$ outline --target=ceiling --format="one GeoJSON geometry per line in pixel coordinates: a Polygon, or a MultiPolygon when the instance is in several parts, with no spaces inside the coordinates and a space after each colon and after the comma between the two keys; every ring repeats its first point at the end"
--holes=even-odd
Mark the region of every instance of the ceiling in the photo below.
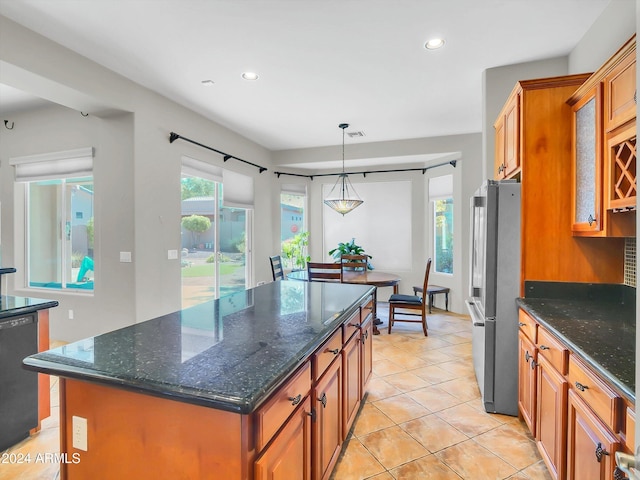
{"type": "MultiPolygon", "coordinates": [[[[341,144],[342,136],[338,123],[350,123],[347,132],[364,132],[362,137],[347,137],[349,143],[363,143],[479,132],[482,128],[482,72],[489,68],[567,55],[606,7],[608,0],[155,0],[0,0],[0,13],[90,59],[213,120],[273,151],[341,144]],[[437,50],[424,49],[425,42],[436,35],[445,39],[445,46],[437,50]],[[258,80],[248,81],[240,77],[246,70],[258,73],[258,80]]],[[[24,92],[4,86],[0,88],[0,114],[17,110],[24,104],[33,109],[35,100],[24,92]]]]}

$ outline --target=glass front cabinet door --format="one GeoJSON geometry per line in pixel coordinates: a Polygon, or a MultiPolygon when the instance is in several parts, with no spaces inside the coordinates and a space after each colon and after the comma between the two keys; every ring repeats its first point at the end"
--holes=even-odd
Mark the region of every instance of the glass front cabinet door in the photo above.
{"type": "Polygon", "coordinates": [[[602,233],[603,229],[602,206],[602,156],[601,123],[602,93],[599,84],[573,105],[573,140],[572,145],[573,151],[573,200],[572,231],[574,235],[583,236],[596,236],[602,233]]]}

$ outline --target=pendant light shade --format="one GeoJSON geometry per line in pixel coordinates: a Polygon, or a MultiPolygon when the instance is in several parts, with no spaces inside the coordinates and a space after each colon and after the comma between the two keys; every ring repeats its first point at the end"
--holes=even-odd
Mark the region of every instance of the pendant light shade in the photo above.
{"type": "Polygon", "coordinates": [[[350,125],[343,123],[338,126],[343,130],[342,149],[342,171],[332,189],[323,203],[344,216],[364,202],[357,194],[349,179],[344,167],[344,131],[350,125]]]}

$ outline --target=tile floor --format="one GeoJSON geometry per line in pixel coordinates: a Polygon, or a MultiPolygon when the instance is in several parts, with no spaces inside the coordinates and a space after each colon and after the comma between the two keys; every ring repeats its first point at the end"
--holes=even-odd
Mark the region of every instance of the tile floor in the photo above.
{"type": "MultiPolygon", "coordinates": [[[[428,317],[429,337],[424,337],[419,324],[396,323],[391,334],[387,334],[387,310],[382,302],[378,312],[385,325],[381,326],[381,335],[374,337],[374,374],[369,386],[367,399],[354,426],[353,433],[332,476],[332,480],[370,479],[381,480],[481,479],[546,480],[550,477],[524,424],[515,417],[488,414],[483,411],[471,363],[470,323],[468,318],[436,310],[428,317]]],[[[43,421],[41,432],[9,449],[6,453],[23,454],[31,453],[32,459],[38,454],[59,452],[59,431],[58,382],[56,377],[51,377],[52,415],[43,421]]],[[[50,462],[34,463],[27,464],[0,464],[0,480],[56,480],[59,475],[58,465],[50,462]]]]}

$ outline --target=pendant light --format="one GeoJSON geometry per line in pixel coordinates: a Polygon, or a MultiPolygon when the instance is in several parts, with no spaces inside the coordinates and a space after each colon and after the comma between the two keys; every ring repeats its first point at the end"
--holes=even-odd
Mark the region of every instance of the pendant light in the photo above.
{"type": "Polygon", "coordinates": [[[344,153],[344,141],[345,129],[349,127],[349,124],[343,123],[338,125],[342,130],[342,171],[332,189],[323,203],[344,216],[351,211],[363,203],[350,182],[348,176],[345,172],[344,153]]]}

